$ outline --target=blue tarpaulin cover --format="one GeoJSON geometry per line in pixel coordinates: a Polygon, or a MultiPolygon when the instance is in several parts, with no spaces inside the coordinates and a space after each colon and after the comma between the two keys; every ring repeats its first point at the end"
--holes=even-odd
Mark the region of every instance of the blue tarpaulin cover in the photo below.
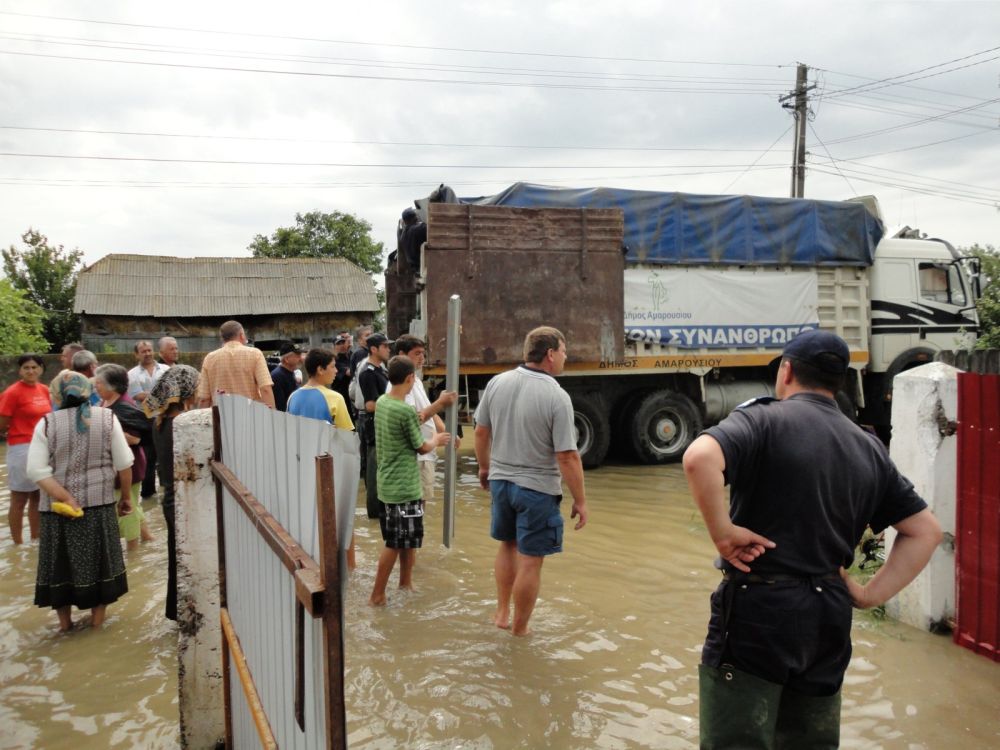
{"type": "Polygon", "coordinates": [[[518,182],[494,196],[459,199],[463,203],[533,208],[622,208],[624,215],[626,258],[629,263],[828,266],[832,265],[871,266],[877,245],[884,231],[880,221],[862,203],[748,196],[713,196],[606,188],[560,188],[518,182]]]}

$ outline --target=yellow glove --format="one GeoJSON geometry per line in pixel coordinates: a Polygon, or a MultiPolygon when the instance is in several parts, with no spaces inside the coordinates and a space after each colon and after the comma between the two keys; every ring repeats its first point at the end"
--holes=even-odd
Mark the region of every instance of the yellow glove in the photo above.
{"type": "Polygon", "coordinates": [[[51,511],[72,519],[83,517],[84,513],[83,509],[77,509],[66,503],[55,501],[51,503],[51,511]]]}

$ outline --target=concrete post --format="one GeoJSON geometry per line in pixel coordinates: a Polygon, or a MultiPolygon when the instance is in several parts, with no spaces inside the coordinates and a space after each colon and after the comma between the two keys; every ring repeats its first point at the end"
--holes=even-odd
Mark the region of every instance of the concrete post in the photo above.
{"type": "MultiPolygon", "coordinates": [[[[944,541],[934,553],[929,564],[908,587],[887,603],[887,615],[924,630],[935,630],[955,617],[955,565],[954,542],[956,515],[957,445],[954,426],[957,415],[957,369],[937,361],[903,372],[895,378],[893,386],[891,456],[900,471],[914,483],[916,490],[927,503],[938,519],[944,532],[944,541]]],[[[892,528],[886,530],[886,551],[897,536],[892,528]]]]}
{"type": "Polygon", "coordinates": [[[179,641],[178,645],[179,699],[182,747],[197,750],[214,749],[225,737],[221,639],[215,490],[209,463],[213,447],[211,409],[201,409],[182,414],[174,420],[175,514],[177,556],[179,641]]]}

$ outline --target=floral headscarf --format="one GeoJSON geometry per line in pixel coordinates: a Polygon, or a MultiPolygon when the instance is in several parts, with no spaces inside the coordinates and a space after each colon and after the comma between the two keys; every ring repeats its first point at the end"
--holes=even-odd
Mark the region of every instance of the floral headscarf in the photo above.
{"type": "Polygon", "coordinates": [[[89,428],[91,413],[90,399],[93,388],[91,381],[83,374],[70,370],[63,370],[52,380],[49,387],[52,400],[56,409],[77,408],[76,421],[76,429],[78,433],[86,432],[89,428]]]}
{"type": "Polygon", "coordinates": [[[179,364],[173,366],[158,379],[143,403],[143,408],[147,417],[151,418],[156,417],[156,425],[160,424],[164,415],[172,404],[178,403],[182,404],[195,394],[199,375],[196,369],[188,365],[179,364]]]}

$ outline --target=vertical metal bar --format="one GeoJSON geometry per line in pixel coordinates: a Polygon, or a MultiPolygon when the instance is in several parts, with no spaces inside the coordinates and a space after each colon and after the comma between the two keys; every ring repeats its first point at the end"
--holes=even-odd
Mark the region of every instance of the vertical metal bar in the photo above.
{"type": "MultiPolygon", "coordinates": [[[[457,453],[454,443],[454,437],[457,433],[458,423],[458,402],[447,408],[445,419],[446,429],[453,437],[453,442],[446,447],[445,463],[443,530],[443,544],[450,549],[455,531],[455,507],[456,485],[457,453]]],[[[460,388],[459,371],[461,316],[461,299],[459,295],[453,295],[449,298],[447,324],[446,390],[457,392],[460,388]]]]}
{"type": "Polygon", "coordinates": [[[326,454],[316,457],[317,510],[319,518],[319,563],[322,582],[324,586],[322,623],[323,633],[323,660],[325,695],[324,708],[327,740],[326,747],[332,750],[347,750],[346,711],[344,697],[344,673],[341,588],[332,455],[326,454]]]}
{"type": "MultiPolygon", "coordinates": [[[[220,610],[226,614],[228,610],[226,575],[226,560],[224,514],[223,502],[224,498],[223,488],[219,479],[215,478],[217,537],[217,545],[219,569],[220,610]]],[[[233,748],[232,706],[230,672],[230,658],[228,641],[222,638],[222,670],[224,693],[224,707],[225,741],[227,748],[233,748]]],[[[222,463],[222,445],[220,412],[218,406],[212,406],[213,441],[213,460],[222,463]]],[[[173,428],[172,423],[169,428],[173,428]]]]}
{"type": "MultiPolygon", "coordinates": [[[[304,608],[301,601],[295,600],[295,626],[294,630],[295,636],[294,651],[295,655],[294,674],[294,689],[293,702],[295,719],[301,731],[305,731],[304,709],[305,697],[305,646],[304,631],[305,627],[304,608]]],[[[303,567],[300,560],[298,568],[303,567]]]]}

